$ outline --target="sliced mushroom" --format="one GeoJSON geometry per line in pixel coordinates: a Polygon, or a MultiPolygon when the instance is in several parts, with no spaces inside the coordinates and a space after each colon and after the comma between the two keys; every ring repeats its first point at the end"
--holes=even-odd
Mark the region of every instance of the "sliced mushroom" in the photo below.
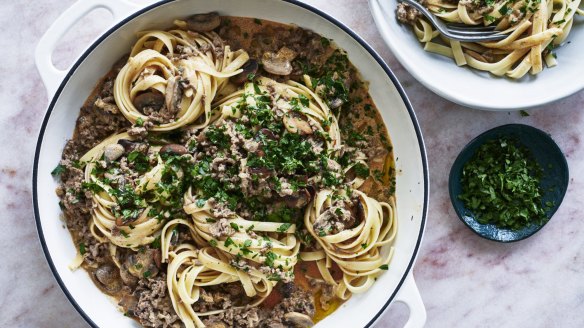
{"type": "Polygon", "coordinates": [[[254,59],[250,59],[241,67],[243,71],[236,75],[231,77],[230,80],[234,83],[240,85],[246,82],[249,78],[250,74],[255,74],[257,71],[259,66],[257,61],[254,59]]]}
{"type": "Polygon", "coordinates": [[[134,315],[134,312],[138,304],[138,300],[137,297],[131,294],[127,293],[123,293],[123,294],[119,301],[118,305],[124,308],[130,315],[134,315]]]}
{"type": "Polygon", "coordinates": [[[154,92],[145,92],[140,94],[134,98],[133,103],[136,108],[142,112],[147,108],[151,108],[157,110],[158,110],[164,105],[165,97],[161,93],[152,91],[154,92]]]}
{"type": "Polygon", "coordinates": [[[293,326],[301,328],[310,327],[314,326],[314,324],[312,320],[308,315],[296,312],[290,312],[285,314],[284,315],[284,320],[288,323],[292,324],[293,326]]]}
{"type": "Polygon", "coordinates": [[[159,271],[160,261],[160,257],[155,254],[160,251],[153,249],[147,249],[139,252],[130,254],[127,256],[123,266],[133,276],[139,278],[151,278],[157,275],[159,271]]]}
{"type": "Polygon", "coordinates": [[[182,98],[182,93],[179,80],[176,76],[170,78],[167,82],[165,97],[166,112],[173,114],[179,111],[179,105],[182,98]]]}
{"type": "Polygon", "coordinates": [[[311,200],[311,196],[308,190],[306,189],[302,189],[301,191],[300,189],[297,193],[290,195],[284,196],[283,199],[286,205],[291,208],[302,208],[308,204],[311,200]]]}
{"type": "Polygon", "coordinates": [[[302,135],[308,135],[313,134],[312,128],[308,122],[299,114],[292,113],[287,115],[283,117],[283,122],[287,130],[292,133],[296,133],[302,135]]]}
{"type": "Polygon", "coordinates": [[[218,27],[221,23],[221,18],[217,12],[211,12],[204,14],[197,14],[190,17],[186,20],[187,26],[188,29],[197,32],[208,32],[213,30],[218,27]]]}
{"type": "Polygon", "coordinates": [[[359,222],[363,222],[365,219],[365,211],[363,205],[360,201],[357,201],[356,210],[356,217],[358,221],[359,222]]]}
{"type": "Polygon", "coordinates": [[[144,143],[136,142],[126,139],[119,139],[118,142],[119,145],[123,146],[125,153],[127,153],[138,150],[136,151],[146,152],[148,145],[144,143]]]}
{"type": "Polygon", "coordinates": [[[271,74],[280,75],[288,75],[292,73],[293,68],[291,62],[297,55],[294,51],[286,47],[282,47],[277,53],[269,52],[265,52],[262,57],[262,62],[264,70],[271,74]]]}
{"type": "Polygon", "coordinates": [[[284,76],[292,73],[293,68],[290,61],[284,60],[278,57],[274,53],[270,52],[263,53],[262,62],[264,70],[271,74],[284,76]]]}
{"type": "Polygon", "coordinates": [[[182,155],[187,154],[189,150],[185,147],[179,144],[169,144],[164,146],[160,149],[160,153],[163,154],[182,155]]]}
{"type": "Polygon", "coordinates": [[[339,98],[335,98],[329,102],[329,106],[331,109],[335,109],[340,107],[342,106],[344,102],[339,98]]]}
{"type": "Polygon", "coordinates": [[[266,128],[263,128],[258,131],[258,137],[260,134],[264,136],[268,139],[273,140],[277,140],[280,138],[270,130],[266,128]]]}
{"type": "Polygon", "coordinates": [[[118,268],[114,265],[110,263],[102,265],[95,270],[94,273],[95,278],[100,284],[103,289],[110,294],[114,294],[121,290],[122,284],[120,277],[118,268]]]}
{"type": "Polygon", "coordinates": [[[120,269],[120,276],[125,285],[132,287],[136,286],[138,282],[138,278],[131,274],[126,267],[125,263],[120,269]]]}
{"type": "Polygon", "coordinates": [[[297,56],[297,53],[293,50],[289,48],[284,46],[278,51],[277,55],[282,58],[287,60],[290,61],[294,60],[297,56]]]}
{"type": "Polygon", "coordinates": [[[110,144],[105,147],[104,152],[104,157],[108,163],[116,160],[122,156],[124,154],[125,150],[123,146],[119,144],[110,144]]]}

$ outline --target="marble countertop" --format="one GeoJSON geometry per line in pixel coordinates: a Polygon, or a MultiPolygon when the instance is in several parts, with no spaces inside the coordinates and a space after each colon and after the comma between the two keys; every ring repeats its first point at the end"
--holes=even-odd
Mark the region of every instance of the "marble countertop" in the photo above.
{"type": "MultiPolygon", "coordinates": [[[[374,25],[366,0],[306,0],[311,4],[334,16],[352,28],[377,50],[399,78],[411,100],[421,124],[427,146],[431,176],[431,198],[425,238],[413,272],[428,312],[427,327],[581,327],[584,323],[584,223],[581,203],[584,198],[584,149],[581,143],[584,133],[584,91],[548,106],[543,110],[532,110],[527,118],[517,113],[496,113],[471,110],[451,103],[430,92],[405,71],[382,41],[374,25]],[[513,244],[500,244],[480,239],[458,220],[449,200],[447,185],[448,172],[457,154],[468,141],[483,131],[507,123],[522,123],[535,126],[551,134],[566,155],[572,176],[566,198],[553,219],[535,237],[513,244]]],[[[3,23],[0,41],[0,105],[0,144],[5,145],[0,156],[0,203],[3,213],[3,227],[0,231],[0,248],[2,252],[2,273],[0,277],[0,327],[87,327],[59,289],[44,258],[36,233],[31,202],[31,168],[37,133],[47,105],[45,89],[34,66],[33,54],[35,45],[48,27],[74,0],[0,1],[0,19],[3,23]]],[[[93,13],[66,36],[54,55],[53,61],[64,69],[85,45],[73,43],[74,39],[88,42],[108,24],[108,14],[101,11],[93,13]]],[[[404,305],[394,304],[379,322],[378,327],[402,327],[408,313],[404,305]]]]}

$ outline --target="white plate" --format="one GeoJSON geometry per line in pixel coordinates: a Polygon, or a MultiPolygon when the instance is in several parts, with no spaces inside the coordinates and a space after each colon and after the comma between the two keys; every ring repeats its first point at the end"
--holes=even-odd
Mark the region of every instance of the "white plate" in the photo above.
{"type": "Polygon", "coordinates": [[[551,68],[544,67],[544,71],[536,76],[528,75],[517,81],[499,77],[467,67],[457,67],[452,59],[424,51],[423,44],[418,41],[410,26],[398,23],[395,12],[398,0],[368,0],[376,24],[383,38],[398,60],[418,81],[437,94],[456,103],[473,108],[497,111],[507,111],[520,110],[544,105],[574,94],[584,88],[584,22],[582,16],[577,18],[567,40],[569,43],[556,50],[558,61],[558,66],[551,68]]]}
{"type": "Polygon", "coordinates": [[[42,38],[36,51],[36,63],[50,95],[54,95],[42,124],[36,151],[33,173],[33,198],[38,230],[42,245],[50,266],[60,286],[80,314],[94,327],[135,327],[137,323],[123,315],[95,285],[83,270],[71,271],[66,267],[76,255],[76,249],[67,230],[59,219],[61,211],[54,191],[57,184],[49,173],[58,164],[64,144],[72,135],[79,109],[95,84],[123,54],[128,53],[135,40],[136,32],[152,28],[165,28],[170,26],[173,19],[201,12],[217,11],[225,15],[254,17],[295,24],[315,31],[336,41],[340,47],[348,51],[349,57],[370,84],[370,93],[381,112],[392,139],[397,163],[397,188],[398,234],[394,245],[396,250],[388,271],[382,275],[367,293],[354,296],[339,309],[320,323],[319,327],[359,327],[372,325],[393,300],[407,302],[411,313],[409,327],[422,327],[427,316],[411,274],[411,270],[421,243],[428,203],[428,171],[421,133],[411,106],[397,80],[375,52],[347,28],[325,14],[301,3],[269,0],[225,0],[219,1],[197,0],[169,0],[141,10],[131,6],[124,0],[79,0],[61,16],[42,38]],[[68,71],[59,71],[51,64],[50,55],[60,37],[81,17],[93,8],[107,8],[121,22],[105,33],[84,53],[68,71]]]}

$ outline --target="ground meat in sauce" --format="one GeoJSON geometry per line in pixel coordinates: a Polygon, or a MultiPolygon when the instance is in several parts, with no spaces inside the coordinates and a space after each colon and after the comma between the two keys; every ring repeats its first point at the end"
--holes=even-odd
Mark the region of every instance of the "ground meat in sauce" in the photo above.
{"type": "Polygon", "coordinates": [[[314,230],[319,234],[326,235],[339,233],[344,230],[352,228],[357,223],[357,219],[354,213],[350,209],[358,204],[356,199],[351,201],[346,201],[340,200],[333,203],[331,207],[327,208],[324,212],[319,215],[314,224],[314,230]]]}
{"type": "MultiPolygon", "coordinates": [[[[92,236],[88,228],[92,210],[91,193],[83,189],[84,173],[77,162],[82,155],[110,135],[126,130],[130,135],[142,140],[148,136],[148,130],[153,124],[170,121],[180,104],[176,102],[169,108],[151,112],[152,119],[145,121],[142,126],[131,126],[118,109],[113,98],[113,86],[115,77],[128,58],[122,58],[96,88],[97,92],[90,97],[82,108],[77,122],[75,135],[64,147],[61,163],[65,170],[61,175],[61,184],[55,191],[60,198],[66,224],[77,246],[84,249],[84,267],[91,272],[104,265],[113,266],[107,243],[101,243],[92,236]]],[[[293,323],[286,321],[286,313],[295,312],[313,317],[315,312],[315,303],[313,294],[293,284],[293,277],[278,269],[260,265],[259,270],[282,281],[275,285],[284,298],[272,308],[245,307],[251,301],[245,294],[240,284],[234,283],[202,288],[200,301],[192,306],[198,312],[221,309],[227,309],[223,313],[205,317],[204,322],[210,327],[292,327],[293,323]]],[[[126,261],[141,252],[149,254],[158,251],[147,247],[136,252],[128,249],[119,251],[117,260],[123,263],[118,275],[124,284],[123,288],[111,295],[118,297],[120,304],[130,316],[135,318],[145,327],[183,327],[171,304],[166,284],[166,264],[157,264],[156,273],[147,278],[129,269],[126,261]]],[[[295,54],[292,73],[288,78],[298,80],[308,67],[321,67],[331,54],[328,40],[313,32],[296,27],[267,25],[245,42],[241,37],[241,29],[235,25],[223,23],[217,32],[235,49],[245,46],[251,57],[259,60],[266,51],[277,52],[285,47],[295,54]]],[[[277,177],[276,172],[254,171],[242,164],[247,154],[263,152],[260,145],[254,138],[246,138],[228,121],[224,127],[231,143],[228,156],[219,156],[217,147],[206,147],[206,154],[195,154],[195,160],[207,155],[213,158],[211,166],[214,177],[234,187],[241,186],[245,195],[262,195],[274,201],[297,195],[287,178],[279,177],[279,190],[275,193],[273,186],[266,182],[271,177],[277,177]],[[223,172],[237,166],[241,171],[228,180],[223,172]],[[259,181],[251,176],[263,177],[259,181]]],[[[245,218],[252,218],[254,213],[248,209],[239,207],[234,210],[227,207],[225,203],[212,200],[214,216],[222,218],[212,225],[211,232],[214,237],[230,236],[235,232],[224,219],[236,213],[245,218]]],[[[335,204],[322,219],[322,228],[339,231],[355,225],[355,217],[347,208],[352,204],[335,204]]],[[[388,153],[388,149],[371,134],[346,149],[357,157],[363,152],[384,157],[388,153]]],[[[348,131],[363,131],[368,124],[366,119],[355,116],[358,111],[349,111],[344,119],[350,122],[348,131]],[[359,123],[357,127],[353,127],[353,122],[359,123]]],[[[125,176],[109,175],[108,179],[115,180],[120,184],[130,183],[124,179],[137,175],[127,161],[122,160],[120,169],[125,176]]],[[[323,309],[334,296],[331,287],[325,284],[311,282],[311,287],[322,291],[320,305],[323,309]]],[[[178,137],[188,145],[191,140],[204,145],[207,141],[204,133],[192,134],[187,130],[178,137]]],[[[349,67],[349,74],[340,77],[336,72],[333,78],[341,80],[344,87],[349,88],[358,80],[355,70],[349,67]]],[[[322,139],[307,136],[307,140],[313,152],[319,154],[324,151],[322,139]]],[[[180,230],[172,244],[191,241],[191,235],[185,230],[180,230]]],[[[241,270],[249,270],[249,262],[235,260],[230,264],[241,270]]],[[[180,81],[172,91],[180,95],[189,85],[184,81],[180,81]]],[[[335,160],[330,160],[327,164],[329,170],[336,172],[341,170],[341,166],[335,160]]],[[[334,90],[320,87],[316,92],[324,96],[333,96],[334,90]]],[[[346,102],[333,99],[329,105],[333,108],[339,108],[346,102]]],[[[146,153],[148,148],[147,143],[136,143],[137,150],[146,153]]],[[[283,77],[267,74],[264,70],[263,75],[282,81],[283,77]]],[[[175,56],[185,56],[187,50],[178,50],[175,56]]],[[[383,127],[377,126],[378,133],[387,134],[383,127]]],[[[212,42],[219,46],[222,41],[216,37],[212,42]]],[[[351,98],[362,97],[360,93],[352,93],[351,98]]],[[[300,234],[307,235],[306,228],[300,228],[300,234]]],[[[370,115],[370,119],[373,123],[379,117],[370,115]]],[[[269,251],[270,245],[266,244],[265,252],[269,251]]],[[[266,136],[273,139],[279,136],[266,136]]],[[[345,133],[343,139],[349,138],[345,133]]]]}
{"type": "Polygon", "coordinates": [[[328,284],[322,280],[308,277],[309,284],[312,290],[321,292],[319,300],[320,302],[320,306],[325,312],[329,309],[331,305],[331,301],[335,298],[334,290],[333,286],[328,284]]]}
{"type": "Polygon", "coordinates": [[[266,320],[261,323],[260,327],[277,327],[281,325],[285,327],[291,326],[294,327],[291,323],[286,320],[285,315],[288,313],[294,312],[307,315],[312,318],[314,316],[315,310],[314,298],[312,294],[290,283],[281,285],[282,293],[284,297],[282,301],[275,306],[268,314],[266,320]]]}
{"type": "Polygon", "coordinates": [[[134,293],[138,299],[136,306],[133,313],[144,327],[181,327],[182,325],[172,306],[168,292],[165,278],[162,275],[155,279],[142,279],[139,284],[134,293]]]}
{"type": "Polygon", "coordinates": [[[313,317],[315,312],[314,298],[312,294],[297,287],[291,283],[277,285],[278,292],[282,294],[283,298],[273,309],[257,308],[251,308],[245,307],[241,308],[235,307],[230,307],[226,312],[209,317],[203,321],[206,326],[219,328],[230,327],[250,328],[255,327],[296,327],[285,319],[285,314],[293,312],[304,314],[313,317]]]}

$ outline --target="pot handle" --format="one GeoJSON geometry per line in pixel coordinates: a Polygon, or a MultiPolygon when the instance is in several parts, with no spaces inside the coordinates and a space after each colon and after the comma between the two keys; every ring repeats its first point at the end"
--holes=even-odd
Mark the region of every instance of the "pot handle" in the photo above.
{"type": "Polygon", "coordinates": [[[406,278],[395,299],[398,302],[404,303],[408,307],[410,312],[408,320],[403,328],[422,328],[425,324],[427,316],[425,307],[413,276],[413,272],[411,272],[406,278]]]}
{"type": "Polygon", "coordinates": [[[55,67],[52,62],[52,54],[58,42],[70,28],[82,18],[92,11],[99,8],[103,8],[109,11],[113,17],[113,25],[140,8],[153,2],[152,0],[142,0],[140,4],[131,2],[127,0],[78,0],[60,15],[55,22],[51,25],[40,39],[35,51],[35,63],[44,84],[47,90],[48,97],[52,98],[60,84],[70,69],[62,70],[55,67]]]}

